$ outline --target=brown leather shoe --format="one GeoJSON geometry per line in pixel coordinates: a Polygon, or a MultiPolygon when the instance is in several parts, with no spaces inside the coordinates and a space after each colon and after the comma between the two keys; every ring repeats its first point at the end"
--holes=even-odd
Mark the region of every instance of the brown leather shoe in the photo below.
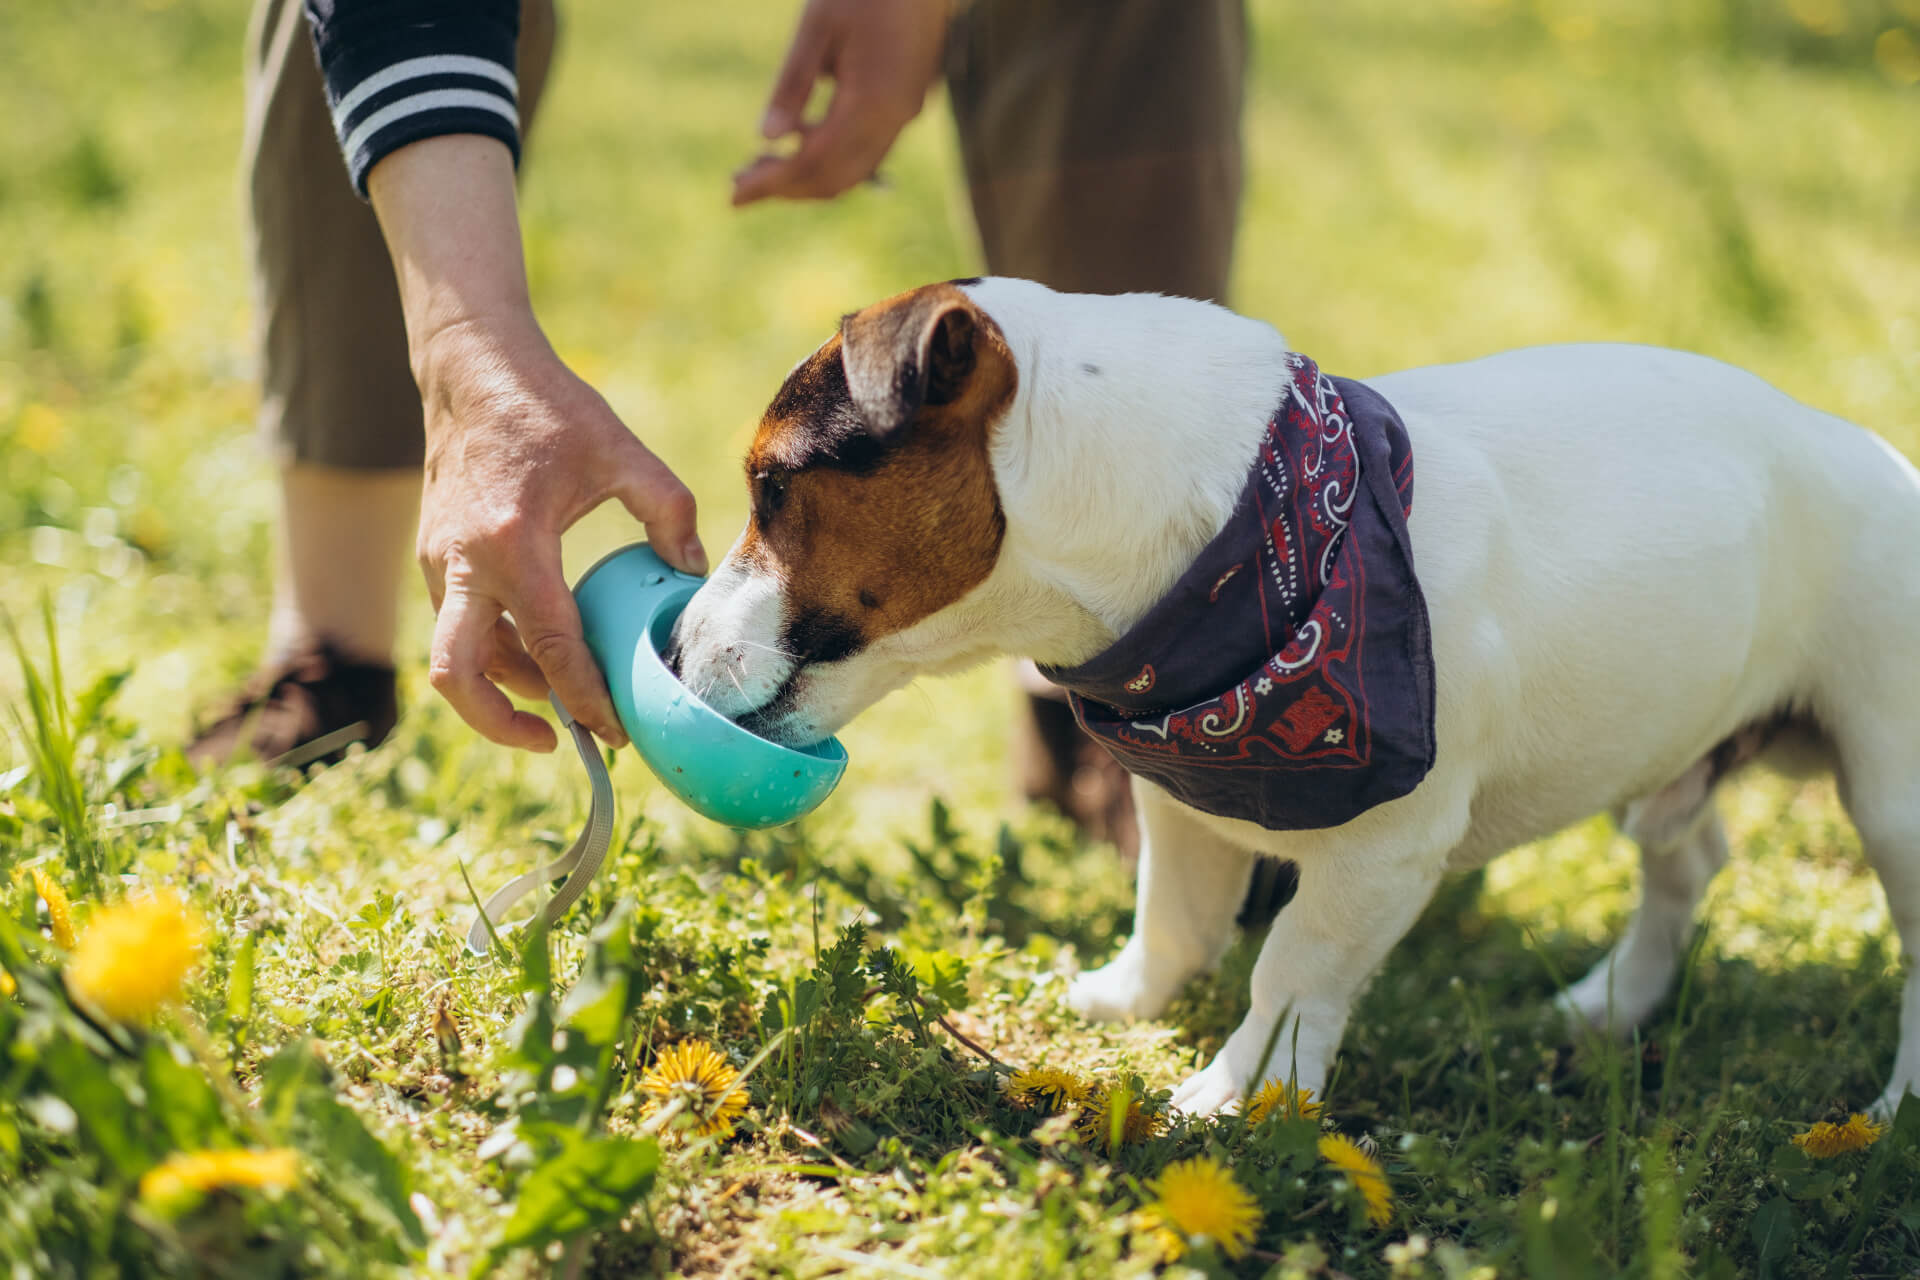
{"type": "Polygon", "coordinates": [[[243,756],[288,766],[338,762],[355,742],[374,748],[391,732],[397,720],[396,674],[393,667],[355,662],[323,644],[255,674],[222,712],[197,732],[184,753],[201,770],[243,756]]]}

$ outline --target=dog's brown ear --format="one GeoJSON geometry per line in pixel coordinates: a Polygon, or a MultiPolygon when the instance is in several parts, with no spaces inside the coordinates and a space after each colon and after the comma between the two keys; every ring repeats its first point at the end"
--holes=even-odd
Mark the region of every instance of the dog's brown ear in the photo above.
{"type": "Polygon", "coordinates": [[[844,318],[842,325],[843,362],[850,396],[870,435],[884,441],[915,418],[925,406],[946,404],[958,398],[974,370],[979,327],[973,302],[958,289],[948,284],[913,291],[844,318]]]}

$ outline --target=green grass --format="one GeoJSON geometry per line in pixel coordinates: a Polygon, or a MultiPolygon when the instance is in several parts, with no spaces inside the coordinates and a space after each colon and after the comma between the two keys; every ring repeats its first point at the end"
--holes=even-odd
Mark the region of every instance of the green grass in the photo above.
{"type": "MultiPolygon", "coordinates": [[[[407,716],[391,745],[306,781],[250,767],[196,779],[175,753],[191,706],[246,670],[266,621],[271,473],[253,439],[246,264],[237,183],[242,6],[198,0],[12,6],[0,30],[0,585],[23,658],[0,672],[9,730],[0,758],[0,957],[21,991],[0,1013],[0,1256],[38,1276],[82,1256],[130,1270],[260,1274],[467,1271],[508,1238],[542,1242],[584,1273],[1107,1275],[1151,1269],[1130,1217],[1168,1159],[1217,1151],[1267,1209],[1252,1260],[1197,1259],[1236,1275],[1913,1275],[1920,1262],[1920,1146],[1910,1126],[1865,1153],[1809,1164],[1786,1138],[1875,1096],[1895,1047],[1898,944],[1830,785],[1754,780],[1723,798],[1737,853],[1706,904],[1688,978],[1633,1047],[1567,1046],[1540,1008],[1621,929],[1636,893],[1633,852],[1597,819],[1449,884],[1358,1007],[1330,1096],[1329,1123],[1378,1141],[1399,1201],[1392,1226],[1374,1231],[1295,1126],[1191,1125],[1116,1152],[1004,1104],[992,1068],[934,1019],[1011,1064],[1069,1066],[1162,1095],[1219,1045],[1244,1008],[1251,939],[1156,1024],[1081,1026],[1059,1003],[1066,971],[1099,960],[1129,928],[1130,885],[1114,857],[1016,802],[1002,748],[1013,697],[999,670],[928,685],[884,702],[844,734],[854,765],[835,798],[792,831],[736,838],[685,814],[626,756],[616,766],[624,833],[600,883],[534,959],[468,959],[456,944],[471,899],[571,834],[586,794],[569,759],[519,757],[477,741],[424,687],[425,593],[411,587],[407,716]],[[54,872],[89,914],[128,885],[178,887],[210,922],[208,957],[182,1013],[151,1034],[87,1027],[62,999],[27,866],[54,872]],[[654,1169],[629,1067],[683,1036],[711,1038],[741,1066],[765,1049],[739,1135],[723,1145],[668,1143],[654,1169]],[[170,1223],[126,1200],[140,1171],[173,1148],[239,1142],[297,1146],[306,1183],[288,1198],[218,1197],[170,1223]],[[61,681],[33,611],[43,597],[56,624],[61,681]]],[[[1920,96],[1886,31],[1920,32],[1914,0],[1289,4],[1256,2],[1247,199],[1233,300],[1334,370],[1356,376],[1542,341],[1623,338],[1728,358],[1920,455],[1920,96]]],[[[903,287],[978,270],[950,129],[936,103],[887,163],[890,185],[826,206],[728,211],[727,174],[744,160],[793,6],[761,0],[730,6],[575,4],[526,177],[527,245],[540,309],[557,345],[696,489],[709,545],[726,545],[745,512],[737,460],[765,397],[847,309],[903,287]]],[[[632,533],[604,511],[567,540],[575,570],[632,533]]],[[[499,1254],[506,1275],[547,1265],[525,1248],[499,1254]]]]}

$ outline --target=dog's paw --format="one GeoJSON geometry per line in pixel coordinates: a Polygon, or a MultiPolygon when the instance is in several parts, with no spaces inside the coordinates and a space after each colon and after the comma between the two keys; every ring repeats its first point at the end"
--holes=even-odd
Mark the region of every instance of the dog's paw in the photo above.
{"type": "Polygon", "coordinates": [[[1609,1030],[1609,1016],[1604,1006],[1597,1010],[1591,1009],[1586,1002],[1576,997],[1577,987],[1558,992],[1552,997],[1549,1007],[1553,1017],[1564,1023],[1568,1031],[1577,1034],[1594,1031],[1604,1034],[1609,1030]]]}
{"type": "Polygon", "coordinates": [[[1159,1016],[1169,1002],[1173,993],[1148,980],[1149,967],[1142,953],[1129,944],[1111,964],[1082,974],[1071,983],[1066,995],[1067,1005],[1088,1021],[1119,1021],[1159,1016]]]}
{"type": "Polygon", "coordinates": [[[1553,1007],[1572,1030],[1590,1030],[1619,1039],[1627,1039],[1652,1011],[1662,993],[1636,993],[1610,973],[1607,963],[1603,962],[1573,986],[1553,997],[1553,1007]]]}
{"type": "Polygon", "coordinates": [[[1170,1103],[1172,1110],[1198,1118],[1210,1117],[1226,1111],[1240,1100],[1241,1092],[1227,1059],[1228,1054],[1218,1054],[1207,1067],[1189,1077],[1175,1090],[1170,1103]]]}

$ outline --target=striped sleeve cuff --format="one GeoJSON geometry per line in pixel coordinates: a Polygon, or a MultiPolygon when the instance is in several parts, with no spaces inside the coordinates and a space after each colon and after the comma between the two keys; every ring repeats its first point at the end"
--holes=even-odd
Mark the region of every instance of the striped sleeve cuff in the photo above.
{"type": "Polygon", "coordinates": [[[355,188],[364,198],[368,171],[382,158],[401,146],[430,136],[463,133],[497,137],[519,158],[518,106],[514,59],[517,30],[517,4],[458,3],[453,13],[423,1],[361,5],[345,0],[307,0],[334,127],[355,188]]]}

